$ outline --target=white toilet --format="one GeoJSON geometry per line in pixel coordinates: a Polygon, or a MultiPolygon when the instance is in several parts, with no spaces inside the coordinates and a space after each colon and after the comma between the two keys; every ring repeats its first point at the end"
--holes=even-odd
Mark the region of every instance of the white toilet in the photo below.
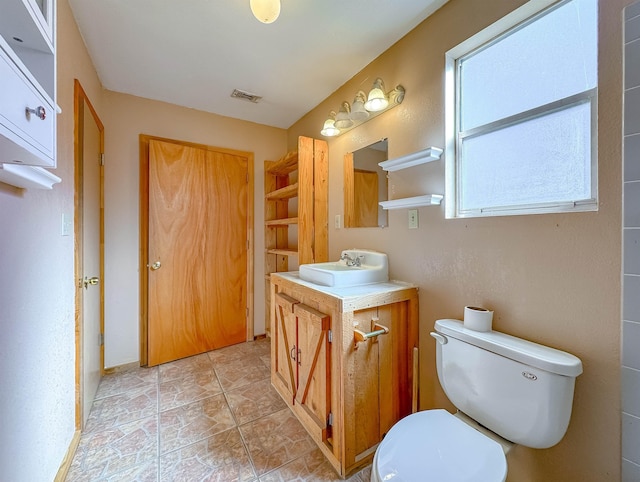
{"type": "Polygon", "coordinates": [[[558,443],[565,434],[571,415],[575,378],[582,373],[582,362],[573,355],[495,331],[482,332],[466,329],[460,320],[437,320],[432,336],[437,340],[436,362],[439,381],[449,399],[460,411],[454,416],[445,410],[428,410],[409,415],[394,425],[380,444],[374,456],[371,482],[502,482],[506,480],[507,472],[506,452],[513,443],[535,448],[548,448],[558,443]]]}

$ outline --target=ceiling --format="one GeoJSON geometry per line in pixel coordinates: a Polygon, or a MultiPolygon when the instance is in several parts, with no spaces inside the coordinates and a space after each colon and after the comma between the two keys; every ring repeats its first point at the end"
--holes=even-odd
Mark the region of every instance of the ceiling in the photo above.
{"type": "Polygon", "coordinates": [[[282,0],[280,17],[273,24],[263,24],[255,19],[246,0],[68,0],[100,79],[106,89],[281,128],[287,129],[448,0],[282,0]],[[263,97],[258,103],[231,98],[233,89],[240,89],[263,97]]]}

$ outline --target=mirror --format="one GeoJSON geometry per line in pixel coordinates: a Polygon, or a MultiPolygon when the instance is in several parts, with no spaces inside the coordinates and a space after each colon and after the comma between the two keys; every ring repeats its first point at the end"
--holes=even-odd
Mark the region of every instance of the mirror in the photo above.
{"type": "Polygon", "coordinates": [[[344,154],[344,228],[367,227],[383,227],[388,226],[387,212],[377,203],[387,200],[387,173],[377,164],[388,159],[388,140],[385,139],[351,153],[344,154]]]}

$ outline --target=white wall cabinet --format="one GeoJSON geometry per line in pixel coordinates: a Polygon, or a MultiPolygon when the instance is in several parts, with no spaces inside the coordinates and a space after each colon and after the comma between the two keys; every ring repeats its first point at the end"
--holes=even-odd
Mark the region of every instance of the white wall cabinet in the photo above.
{"type": "MultiPolygon", "coordinates": [[[[56,115],[59,110],[56,103],[55,4],[55,0],[3,0],[0,10],[0,110],[0,164],[10,164],[56,168],[56,115]]],[[[25,173],[32,175],[34,169],[24,169],[25,173]]],[[[14,169],[18,176],[21,171],[14,169]]]]}

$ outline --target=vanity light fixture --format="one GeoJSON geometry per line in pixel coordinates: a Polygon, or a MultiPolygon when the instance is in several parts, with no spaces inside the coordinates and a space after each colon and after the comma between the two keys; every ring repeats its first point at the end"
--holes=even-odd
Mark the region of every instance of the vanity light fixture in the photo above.
{"type": "Polygon", "coordinates": [[[321,131],[321,135],[329,137],[336,136],[341,132],[335,125],[336,115],[335,111],[331,111],[328,118],[325,120],[323,128],[321,131]]]}
{"type": "Polygon", "coordinates": [[[260,22],[267,24],[273,23],[279,16],[281,8],[280,0],[250,0],[250,7],[253,14],[260,22]]]}
{"type": "Polygon", "coordinates": [[[343,102],[339,111],[336,116],[335,121],[335,127],[339,129],[349,128],[353,125],[353,121],[350,117],[351,110],[348,102],[343,102]]]}
{"type": "Polygon", "coordinates": [[[333,111],[325,122],[321,134],[328,137],[333,136],[338,136],[380,114],[402,103],[404,99],[405,91],[404,86],[400,85],[386,94],[383,80],[377,77],[368,96],[362,91],[357,92],[351,107],[348,102],[343,101],[337,114],[333,111]]]}

